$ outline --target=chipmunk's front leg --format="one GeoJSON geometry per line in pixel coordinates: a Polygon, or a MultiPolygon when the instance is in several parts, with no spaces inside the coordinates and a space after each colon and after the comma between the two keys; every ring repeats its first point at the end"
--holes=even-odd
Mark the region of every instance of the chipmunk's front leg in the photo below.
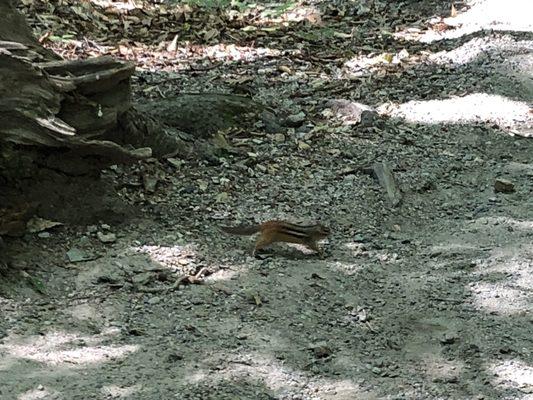
{"type": "Polygon", "coordinates": [[[260,234],[258,238],[257,239],[252,255],[254,258],[258,249],[259,250],[271,244],[273,241],[271,236],[260,234]]]}

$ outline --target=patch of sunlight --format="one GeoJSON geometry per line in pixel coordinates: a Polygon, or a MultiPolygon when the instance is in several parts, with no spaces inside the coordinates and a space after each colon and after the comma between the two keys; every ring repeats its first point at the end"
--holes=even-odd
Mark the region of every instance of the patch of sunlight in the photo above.
{"type": "Polygon", "coordinates": [[[200,370],[188,376],[188,380],[197,383],[203,380],[209,380],[210,384],[215,384],[242,379],[250,379],[250,377],[261,382],[276,394],[301,393],[303,387],[313,390],[324,398],[357,398],[363,390],[349,379],[320,378],[288,367],[275,358],[257,353],[240,353],[238,354],[214,354],[210,357],[216,362],[223,360],[226,367],[213,371],[207,372],[200,370]],[[334,393],[338,396],[328,397],[334,393]]]}
{"type": "Polygon", "coordinates": [[[194,372],[193,372],[187,376],[187,381],[191,383],[192,384],[196,384],[200,383],[208,378],[208,373],[203,370],[199,370],[194,372]]]}
{"type": "Polygon", "coordinates": [[[43,335],[35,335],[27,337],[9,337],[4,340],[3,344],[0,344],[0,353],[9,355],[2,361],[8,361],[11,357],[11,363],[15,362],[12,358],[30,360],[45,363],[49,365],[58,365],[66,363],[70,365],[83,364],[91,364],[108,361],[123,357],[138,350],[139,346],[134,345],[112,346],[98,346],[95,342],[100,339],[94,337],[77,335],[61,332],[53,332],[43,335]],[[93,343],[94,345],[87,345],[93,343]]]}
{"type": "Polygon", "coordinates": [[[32,389],[20,394],[21,395],[17,396],[17,400],[32,400],[45,399],[54,398],[55,395],[56,397],[58,392],[54,393],[48,390],[44,387],[40,385],[37,389],[32,389]]]}
{"type": "Polygon", "coordinates": [[[344,246],[345,247],[350,250],[358,250],[361,246],[361,244],[357,242],[348,242],[350,243],[345,243],[344,246]]]}
{"type": "MultiPolygon", "coordinates": [[[[489,37],[473,38],[460,46],[451,50],[445,50],[429,55],[429,61],[439,65],[451,63],[458,65],[463,65],[471,62],[489,52],[495,52],[500,53],[512,51],[511,52],[525,54],[530,53],[533,49],[532,41],[517,41],[509,35],[505,35],[497,40],[489,37]]],[[[523,72],[528,75],[528,70],[523,72]]]]}
{"type": "MultiPolygon", "coordinates": [[[[175,64],[180,60],[196,60],[208,58],[208,59],[222,61],[239,61],[252,62],[264,58],[281,56],[281,52],[275,49],[260,47],[240,46],[233,44],[221,43],[216,45],[196,47],[189,45],[178,46],[175,51],[169,51],[165,50],[165,46],[151,46],[137,43],[135,48],[128,46],[120,46],[120,51],[123,56],[134,57],[140,53],[147,52],[161,63],[156,69],[160,72],[171,72],[174,74],[181,68],[175,64]]],[[[154,66],[150,63],[145,64],[141,61],[137,68],[140,70],[154,71],[154,66]]],[[[275,67],[265,67],[266,69],[275,67]]],[[[104,50],[104,46],[100,46],[104,50]]]]}
{"type": "Polygon", "coordinates": [[[114,0],[89,0],[94,4],[105,9],[119,10],[125,13],[125,12],[134,10],[138,8],[137,4],[136,4],[135,0],[125,0],[118,2],[114,0]]]}
{"type": "MultiPolygon", "coordinates": [[[[443,22],[451,28],[443,31],[429,30],[420,35],[410,35],[411,31],[397,33],[399,37],[416,38],[423,42],[429,43],[437,40],[458,38],[482,30],[520,31],[527,32],[533,32],[533,2],[530,0],[507,0],[504,2],[500,0],[470,0],[466,2],[470,7],[462,11],[458,12],[456,16],[444,18],[443,22]]],[[[429,22],[435,23],[440,21],[440,19],[436,19],[429,22]]]]}
{"type": "Polygon", "coordinates": [[[483,309],[487,312],[491,312],[500,315],[523,314],[531,314],[531,304],[532,300],[526,291],[506,286],[505,282],[499,282],[495,283],[489,282],[476,282],[469,287],[473,294],[473,302],[478,308],[483,309]]]}
{"type": "Polygon", "coordinates": [[[106,398],[110,398],[114,399],[119,398],[126,398],[136,393],[141,389],[141,385],[135,385],[126,387],[114,385],[110,385],[102,387],[101,392],[106,398]]]}
{"type": "Polygon", "coordinates": [[[432,380],[438,382],[450,382],[459,379],[464,370],[464,363],[457,360],[447,360],[437,353],[425,353],[426,358],[422,362],[424,365],[424,373],[432,380]]]}
{"type": "Polygon", "coordinates": [[[256,47],[238,46],[234,44],[216,44],[218,45],[207,46],[202,49],[202,52],[204,56],[221,61],[244,61],[249,62],[268,57],[272,57],[281,55],[281,51],[275,49],[256,47]]]}
{"type": "MultiPolygon", "coordinates": [[[[220,43],[215,45],[199,47],[193,53],[190,46],[178,47],[175,52],[164,52],[158,53],[158,50],[150,49],[154,54],[158,54],[161,59],[169,58],[172,59],[188,57],[193,58],[207,58],[222,61],[239,61],[252,62],[263,58],[281,56],[281,51],[269,48],[259,47],[240,46],[233,44],[220,43]]],[[[133,55],[133,50],[126,48],[124,53],[133,55]]],[[[154,67],[149,66],[145,68],[149,70],[154,67]]],[[[145,69],[141,64],[138,68],[145,69]]]]}
{"type": "Polygon", "coordinates": [[[226,281],[230,280],[234,278],[238,275],[239,272],[243,272],[248,269],[243,268],[245,267],[238,268],[241,270],[239,271],[234,268],[230,269],[228,268],[230,267],[225,267],[221,266],[221,270],[220,268],[215,274],[210,275],[205,278],[205,283],[207,284],[216,282],[221,281],[226,281]]]}
{"type": "Polygon", "coordinates": [[[517,220],[509,217],[488,216],[477,218],[471,225],[481,228],[489,226],[499,226],[512,229],[512,231],[516,231],[533,232],[533,220],[517,220]]]}
{"type": "Polygon", "coordinates": [[[102,321],[102,314],[100,310],[93,304],[86,303],[84,304],[75,304],[71,306],[64,308],[64,312],[74,318],[84,321],[102,321]]]}
{"type": "Polygon", "coordinates": [[[439,100],[417,101],[411,101],[397,106],[383,105],[379,110],[394,117],[402,118],[410,122],[431,124],[444,123],[476,123],[485,122],[497,124],[501,127],[512,126],[518,123],[533,122],[529,105],[525,102],[514,101],[498,95],[492,95],[481,93],[475,93],[466,96],[439,100]]]}
{"type": "Polygon", "coordinates": [[[533,393],[533,366],[530,365],[520,360],[514,360],[505,360],[498,363],[494,363],[487,368],[493,373],[492,381],[497,385],[510,388],[517,387],[528,393],[533,393]]]}
{"type": "Polygon", "coordinates": [[[152,261],[157,262],[160,266],[169,268],[183,266],[188,264],[193,260],[197,258],[197,252],[189,245],[176,245],[172,246],[154,245],[144,245],[140,246],[135,246],[131,247],[131,252],[145,254],[149,255],[152,261]]]}
{"type": "Polygon", "coordinates": [[[468,244],[463,242],[453,243],[449,243],[431,246],[428,250],[428,254],[433,257],[444,255],[449,256],[467,255],[479,252],[479,248],[478,244],[468,244]]]}
{"type": "Polygon", "coordinates": [[[527,254],[528,249],[532,251],[530,242],[526,242],[523,247],[514,243],[509,246],[495,248],[491,250],[486,259],[481,259],[476,262],[477,265],[473,273],[482,276],[488,274],[496,274],[500,273],[508,279],[509,284],[511,284],[515,287],[519,284],[518,279],[522,276],[528,275],[529,280],[523,280],[523,288],[533,287],[533,276],[529,276],[533,271],[533,265],[531,261],[533,254],[527,254]],[[510,281],[512,276],[512,283],[510,281]]]}
{"type": "MultiPolygon", "coordinates": [[[[524,163],[512,161],[508,163],[504,166],[504,172],[512,174],[523,174],[533,178],[533,159],[531,163],[524,163]]],[[[528,222],[533,229],[533,220],[528,222]]],[[[529,203],[533,205],[533,199],[529,198],[529,203]]]]}
{"type": "Polygon", "coordinates": [[[350,60],[346,61],[344,65],[350,72],[356,76],[358,72],[361,72],[367,70],[372,67],[378,66],[383,64],[387,65],[392,64],[399,64],[404,57],[401,53],[390,55],[388,53],[383,53],[378,55],[372,56],[367,56],[365,55],[352,57],[350,60]],[[387,59],[388,56],[392,57],[391,60],[387,59]]]}
{"type": "Polygon", "coordinates": [[[243,14],[250,13],[258,14],[253,19],[253,24],[242,29],[249,31],[260,30],[259,26],[265,26],[265,31],[270,31],[279,29],[275,25],[287,26],[291,23],[303,22],[304,21],[312,25],[322,25],[321,13],[319,9],[313,6],[299,4],[295,1],[286,1],[277,4],[273,3],[260,4],[251,2],[247,4],[246,10],[242,9],[238,10],[232,9],[227,12],[228,16],[232,19],[240,18],[243,14]]]}
{"type": "Polygon", "coordinates": [[[305,21],[312,25],[321,25],[322,23],[320,10],[313,6],[306,6],[300,5],[299,7],[294,7],[290,10],[285,12],[277,17],[275,17],[259,21],[261,22],[280,23],[288,23],[301,22],[305,21]]]}
{"type": "Polygon", "coordinates": [[[364,269],[364,265],[358,263],[352,262],[348,262],[335,261],[331,262],[328,262],[328,269],[331,269],[336,271],[341,272],[346,275],[352,275],[361,271],[364,269]]]}

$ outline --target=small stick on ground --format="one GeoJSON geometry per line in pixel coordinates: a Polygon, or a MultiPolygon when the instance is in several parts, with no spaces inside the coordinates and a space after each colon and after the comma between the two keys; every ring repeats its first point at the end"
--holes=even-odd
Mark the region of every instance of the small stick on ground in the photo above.
{"type": "Polygon", "coordinates": [[[374,174],[383,188],[385,189],[389,203],[394,207],[401,203],[402,197],[401,192],[395,181],[394,176],[391,169],[386,161],[382,161],[374,164],[372,168],[374,174]]]}

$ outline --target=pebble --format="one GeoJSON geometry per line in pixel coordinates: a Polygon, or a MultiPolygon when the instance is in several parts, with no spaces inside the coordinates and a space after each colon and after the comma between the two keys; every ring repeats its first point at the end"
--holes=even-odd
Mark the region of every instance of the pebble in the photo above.
{"type": "Polygon", "coordinates": [[[284,142],[286,139],[284,134],[282,133],[278,133],[274,135],[273,134],[274,141],[275,141],[279,143],[284,142]]]}
{"type": "Polygon", "coordinates": [[[508,180],[499,178],[495,180],[494,185],[494,189],[495,193],[511,193],[515,191],[514,183],[508,180]]]}
{"type": "Polygon", "coordinates": [[[304,113],[305,112],[298,112],[300,113],[289,115],[286,119],[286,125],[288,126],[295,127],[299,126],[304,122],[306,117],[304,113]]]}
{"type": "Polygon", "coordinates": [[[104,233],[99,231],[98,233],[97,231],[97,238],[103,243],[112,243],[116,242],[117,239],[115,234],[113,233],[104,234],[104,233]]]}
{"type": "Polygon", "coordinates": [[[82,250],[75,248],[73,248],[69,250],[66,254],[70,262],[78,262],[85,261],[90,259],[90,257],[87,253],[82,250]]]}

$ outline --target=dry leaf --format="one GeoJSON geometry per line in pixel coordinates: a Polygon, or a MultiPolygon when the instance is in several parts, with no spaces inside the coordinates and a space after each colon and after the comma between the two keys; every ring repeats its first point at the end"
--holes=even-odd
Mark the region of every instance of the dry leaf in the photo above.
{"type": "Polygon", "coordinates": [[[382,59],[388,63],[391,63],[393,61],[394,55],[391,53],[383,53],[382,55],[382,59]]]}
{"type": "Polygon", "coordinates": [[[44,231],[53,227],[63,225],[62,223],[48,220],[38,217],[33,216],[29,221],[28,221],[26,225],[28,232],[32,233],[36,233],[44,231]]]}
{"type": "Polygon", "coordinates": [[[218,132],[219,133],[214,134],[212,138],[212,142],[215,147],[220,148],[226,150],[230,150],[231,148],[225,137],[222,133],[218,132]]]}
{"type": "Polygon", "coordinates": [[[351,36],[353,35],[342,32],[336,32],[338,31],[334,32],[333,36],[337,38],[343,39],[347,39],[353,37],[351,36]]]}
{"type": "Polygon", "coordinates": [[[203,37],[204,41],[208,42],[219,35],[219,31],[218,30],[213,28],[211,30],[204,32],[203,37]]]}
{"type": "Polygon", "coordinates": [[[229,198],[229,196],[227,192],[220,192],[216,197],[216,201],[220,203],[222,203],[227,202],[227,201],[229,198]]]}
{"type": "Polygon", "coordinates": [[[457,11],[453,3],[451,6],[451,11],[450,16],[452,17],[456,17],[457,15],[457,11]]]}
{"type": "Polygon", "coordinates": [[[177,48],[178,34],[176,34],[170,44],[167,46],[166,50],[169,52],[176,52],[177,48]]]}
{"type": "Polygon", "coordinates": [[[312,147],[308,144],[302,141],[299,141],[298,144],[298,148],[302,150],[307,150],[311,148],[312,147]]]}
{"type": "Polygon", "coordinates": [[[199,180],[197,181],[199,189],[203,191],[207,190],[208,186],[208,182],[201,180],[199,180]]]}

